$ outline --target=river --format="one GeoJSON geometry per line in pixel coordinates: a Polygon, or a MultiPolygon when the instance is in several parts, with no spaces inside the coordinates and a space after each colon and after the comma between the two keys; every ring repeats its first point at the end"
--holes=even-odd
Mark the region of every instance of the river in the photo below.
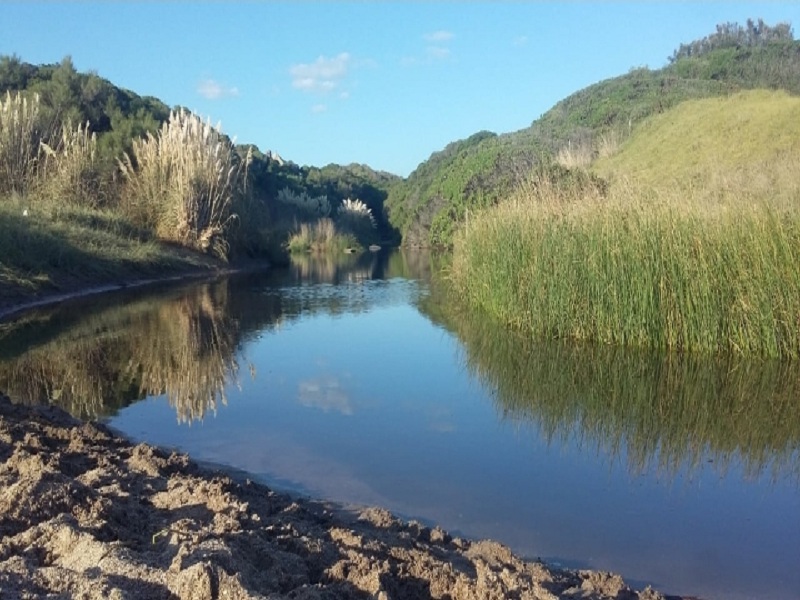
{"type": "Polygon", "coordinates": [[[800,589],[800,364],[744,360],[731,357],[702,358],[529,340],[498,328],[482,316],[455,309],[447,299],[437,259],[426,254],[398,252],[298,260],[289,268],[186,285],[101,296],[30,312],[0,326],[0,390],[28,402],[53,402],[82,417],[102,419],[132,439],[180,449],[197,459],[238,469],[276,488],[347,504],[383,506],[403,517],[438,524],[458,535],[496,538],[521,555],[573,567],[619,571],[630,583],[710,599],[794,599],[800,589]]]}

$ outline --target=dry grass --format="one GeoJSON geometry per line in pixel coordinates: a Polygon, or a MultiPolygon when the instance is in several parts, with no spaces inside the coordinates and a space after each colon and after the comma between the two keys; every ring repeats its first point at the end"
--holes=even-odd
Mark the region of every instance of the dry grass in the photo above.
{"type": "Polygon", "coordinates": [[[5,100],[0,100],[0,194],[7,196],[25,196],[35,183],[40,159],[40,141],[49,141],[50,137],[41,117],[39,96],[35,94],[29,97],[18,92],[13,95],[6,91],[5,100]]]}
{"type": "Polygon", "coordinates": [[[361,247],[353,235],[346,233],[341,233],[330,218],[322,218],[312,223],[300,223],[295,233],[290,236],[288,243],[288,248],[291,253],[313,252],[317,253],[330,252],[342,252],[347,249],[361,247]]]}

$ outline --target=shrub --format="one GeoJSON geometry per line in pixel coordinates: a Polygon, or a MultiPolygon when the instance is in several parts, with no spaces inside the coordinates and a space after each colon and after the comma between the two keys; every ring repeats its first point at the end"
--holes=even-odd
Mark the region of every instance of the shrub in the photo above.
{"type": "Polygon", "coordinates": [[[331,210],[330,203],[326,195],[312,197],[304,191],[298,194],[286,187],[279,191],[278,196],[278,201],[282,203],[293,207],[299,211],[301,218],[322,218],[330,216],[331,210]]]}
{"type": "Polygon", "coordinates": [[[367,245],[375,241],[376,223],[370,208],[364,203],[357,199],[353,200],[348,198],[344,200],[337,210],[337,224],[342,231],[350,233],[356,237],[362,245],[367,245]]]}

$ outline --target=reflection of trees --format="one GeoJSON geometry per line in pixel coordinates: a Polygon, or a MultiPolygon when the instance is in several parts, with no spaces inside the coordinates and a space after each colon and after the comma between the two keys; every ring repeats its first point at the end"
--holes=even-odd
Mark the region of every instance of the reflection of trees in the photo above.
{"type": "Polygon", "coordinates": [[[788,468],[794,477],[800,476],[800,365],[794,363],[745,361],[734,357],[716,358],[657,353],[645,353],[611,347],[593,347],[530,340],[493,324],[481,315],[461,313],[430,298],[422,308],[434,319],[444,322],[462,341],[465,365],[494,392],[498,409],[506,418],[535,423],[549,439],[577,436],[582,443],[589,443],[617,458],[625,459],[632,473],[654,466],[667,475],[674,475],[683,464],[693,470],[704,460],[714,460],[717,468],[724,469],[739,456],[749,477],[771,469],[773,476],[788,468]]]}
{"type": "MultiPolygon", "coordinates": [[[[228,281],[190,286],[169,294],[108,308],[75,322],[43,344],[24,352],[14,359],[0,363],[0,387],[13,397],[27,402],[42,403],[52,402],[77,415],[96,417],[149,395],[165,394],[182,422],[199,419],[225,401],[225,385],[235,376],[237,369],[235,353],[240,335],[237,317],[229,310],[228,281]]],[[[260,323],[270,317],[265,313],[260,323]]]]}

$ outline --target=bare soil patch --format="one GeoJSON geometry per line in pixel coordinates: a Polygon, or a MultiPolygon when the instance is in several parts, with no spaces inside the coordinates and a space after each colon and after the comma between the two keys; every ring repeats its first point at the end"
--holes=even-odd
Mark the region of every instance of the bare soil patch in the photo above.
{"type": "Polygon", "coordinates": [[[352,599],[429,599],[466,600],[571,598],[665,600],[665,596],[651,589],[637,592],[628,587],[620,576],[602,572],[564,570],[520,559],[498,542],[464,540],[413,521],[405,522],[377,507],[353,513],[320,502],[293,498],[238,476],[200,467],[184,454],[166,452],[146,444],[133,445],[101,424],[80,422],[58,408],[15,405],[0,392],[0,598],[224,599],[317,600],[352,599]]]}

